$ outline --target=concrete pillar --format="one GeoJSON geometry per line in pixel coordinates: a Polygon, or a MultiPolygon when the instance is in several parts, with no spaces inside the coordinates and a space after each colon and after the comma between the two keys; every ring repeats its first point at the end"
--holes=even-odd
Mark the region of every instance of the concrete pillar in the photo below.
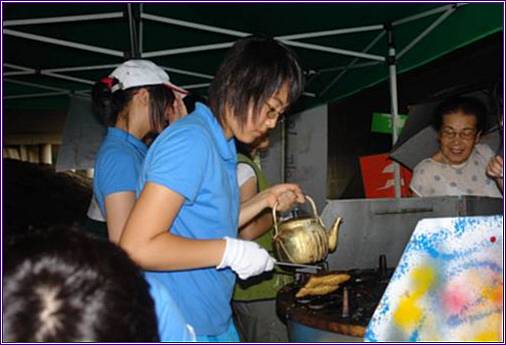
{"type": "Polygon", "coordinates": [[[3,158],[20,160],[20,157],[18,148],[9,147],[7,148],[3,148],[3,158]]]}
{"type": "Polygon", "coordinates": [[[40,162],[42,163],[51,165],[52,163],[52,149],[51,144],[41,144],[40,147],[40,162]]]}
{"type": "Polygon", "coordinates": [[[32,163],[36,164],[40,162],[39,159],[39,149],[38,145],[29,145],[27,149],[28,156],[28,160],[31,164],[32,163]]]}
{"type": "Polygon", "coordinates": [[[20,160],[23,161],[27,161],[28,159],[27,147],[24,145],[20,145],[19,148],[20,156],[20,160]]]}

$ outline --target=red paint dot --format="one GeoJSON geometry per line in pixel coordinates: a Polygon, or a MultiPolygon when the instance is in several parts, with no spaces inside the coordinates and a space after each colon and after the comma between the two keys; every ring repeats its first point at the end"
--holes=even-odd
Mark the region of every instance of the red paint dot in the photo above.
{"type": "Polygon", "coordinates": [[[495,236],[491,236],[493,237],[490,237],[490,241],[493,243],[497,242],[496,241],[496,237],[495,236]]]}

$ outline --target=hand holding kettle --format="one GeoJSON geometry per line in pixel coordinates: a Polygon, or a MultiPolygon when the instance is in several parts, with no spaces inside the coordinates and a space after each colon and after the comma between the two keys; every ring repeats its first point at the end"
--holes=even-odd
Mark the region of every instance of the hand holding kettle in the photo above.
{"type": "Polygon", "coordinates": [[[276,203],[277,210],[282,212],[287,210],[291,208],[295,203],[304,203],[305,199],[301,189],[297,184],[286,183],[284,184],[278,184],[271,187],[258,194],[260,197],[264,197],[267,201],[268,207],[273,208],[276,203]]]}

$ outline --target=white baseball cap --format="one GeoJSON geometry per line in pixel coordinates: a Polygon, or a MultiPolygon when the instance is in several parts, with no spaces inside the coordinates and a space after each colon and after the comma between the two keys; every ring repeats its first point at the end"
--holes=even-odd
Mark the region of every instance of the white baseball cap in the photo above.
{"type": "Polygon", "coordinates": [[[115,78],[119,80],[119,82],[111,87],[112,92],[119,90],[125,90],[134,87],[146,86],[164,84],[173,90],[183,95],[189,94],[187,93],[189,92],[171,83],[169,76],[164,70],[149,60],[128,60],[116,68],[109,76],[111,78],[115,78]]]}

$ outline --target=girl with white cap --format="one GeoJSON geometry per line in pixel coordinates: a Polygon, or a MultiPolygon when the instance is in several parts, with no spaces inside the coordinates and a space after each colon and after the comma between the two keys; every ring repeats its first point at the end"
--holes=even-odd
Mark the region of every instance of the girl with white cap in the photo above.
{"type": "Polygon", "coordinates": [[[147,151],[147,145],[142,141],[148,135],[161,132],[166,126],[186,114],[186,109],[181,97],[188,92],[170,83],[168,74],[162,69],[150,61],[144,60],[129,60],[119,66],[107,77],[96,83],[93,89],[93,102],[94,110],[108,127],[106,135],[96,156],[94,183],[94,196],[102,213],[106,220],[109,239],[117,244],[124,225],[135,202],[135,191],[141,166],[147,151]]]}
{"type": "MultiPolygon", "coordinates": [[[[148,149],[143,140],[147,135],[159,133],[168,125],[187,114],[182,98],[187,92],[171,83],[166,72],[151,61],[143,60],[129,60],[119,66],[107,77],[96,83],[93,89],[93,103],[94,109],[108,127],[106,135],[97,154],[95,165],[95,174],[93,183],[94,197],[106,221],[109,240],[117,243],[136,199],[135,192],[142,163],[148,149]]],[[[190,341],[195,339],[193,329],[187,323],[165,287],[153,276],[148,272],[144,275],[150,286],[150,292],[155,302],[160,341],[190,341]]]]}
{"type": "Polygon", "coordinates": [[[185,317],[195,329],[198,341],[240,341],[233,323],[230,303],[235,282],[235,273],[242,279],[273,269],[274,259],[255,242],[237,239],[238,228],[278,201],[280,211],[286,210],[295,202],[305,202],[302,192],[296,184],[283,184],[268,188],[240,206],[236,171],[236,152],[234,137],[249,144],[274,127],[279,117],[298,97],[302,90],[302,71],[293,52],[278,41],[266,38],[250,37],[238,41],[229,52],[219,68],[209,90],[209,107],[198,102],[194,112],[163,131],[151,145],[142,168],[137,201],[120,239],[120,244],[139,265],[148,270],[163,271],[159,273],[185,317]]]}

